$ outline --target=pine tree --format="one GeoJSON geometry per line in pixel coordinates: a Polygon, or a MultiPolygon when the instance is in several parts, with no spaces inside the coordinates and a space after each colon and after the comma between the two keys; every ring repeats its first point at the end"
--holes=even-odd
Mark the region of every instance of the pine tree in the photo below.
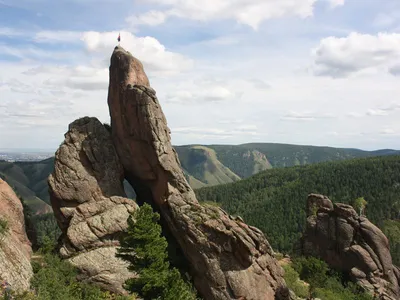
{"type": "Polygon", "coordinates": [[[121,238],[120,243],[121,247],[118,250],[117,256],[128,262],[129,262],[129,270],[137,273],[139,277],[128,279],[125,284],[125,288],[129,291],[137,294],[144,299],[180,299],[185,300],[196,299],[195,295],[190,286],[181,277],[180,272],[176,269],[171,269],[168,260],[167,248],[168,244],[165,238],[161,236],[161,227],[158,223],[160,219],[159,213],[154,213],[150,205],[145,204],[130,217],[129,216],[127,234],[121,238]]]}

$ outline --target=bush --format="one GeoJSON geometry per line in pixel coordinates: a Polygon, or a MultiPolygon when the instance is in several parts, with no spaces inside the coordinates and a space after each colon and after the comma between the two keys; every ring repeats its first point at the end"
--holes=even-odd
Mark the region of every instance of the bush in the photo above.
{"type": "Polygon", "coordinates": [[[299,297],[303,298],[307,298],[309,294],[309,290],[307,285],[304,282],[300,281],[299,274],[289,265],[284,265],[283,268],[285,272],[284,278],[288,287],[299,297]]]}
{"type": "Polygon", "coordinates": [[[306,257],[301,257],[294,260],[293,266],[300,276],[301,279],[309,283],[310,287],[310,294],[313,294],[315,288],[320,287],[324,287],[326,282],[328,278],[327,273],[329,269],[326,263],[314,257],[304,258],[306,257]]]}
{"type": "Polygon", "coordinates": [[[104,293],[97,286],[82,283],[77,281],[78,270],[76,268],[66,261],[62,260],[58,257],[47,253],[43,258],[43,263],[41,264],[36,263],[34,269],[35,273],[31,281],[31,286],[36,290],[36,300],[91,300],[114,299],[124,300],[129,298],[123,297],[115,298],[108,293],[104,293]]]}
{"type": "MultiPolygon", "coordinates": [[[[350,282],[343,284],[339,273],[335,273],[334,271],[329,269],[326,263],[314,257],[299,257],[294,260],[293,267],[295,272],[297,271],[300,276],[300,278],[310,284],[309,293],[310,296],[326,300],[372,300],[373,298],[358,286],[350,282]]],[[[287,282],[290,288],[296,293],[295,289],[298,288],[295,283],[295,274],[289,270],[289,274],[285,274],[285,281],[288,276],[288,280],[287,282]],[[290,284],[295,287],[293,289],[290,284]]],[[[303,292],[301,289],[299,293],[303,292]]]]}

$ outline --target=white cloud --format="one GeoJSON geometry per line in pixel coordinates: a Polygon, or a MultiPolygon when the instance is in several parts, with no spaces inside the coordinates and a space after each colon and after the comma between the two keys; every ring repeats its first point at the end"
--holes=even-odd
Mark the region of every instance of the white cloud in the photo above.
{"type": "Polygon", "coordinates": [[[372,24],[376,27],[381,28],[385,28],[394,25],[400,18],[400,13],[398,12],[392,12],[390,13],[379,13],[374,19],[372,24]]]}
{"type": "Polygon", "coordinates": [[[299,121],[311,121],[315,120],[315,118],[312,114],[308,112],[302,113],[298,112],[294,112],[292,111],[282,117],[282,120],[299,121]]]}
{"type": "Polygon", "coordinates": [[[17,47],[5,45],[0,45],[0,54],[2,54],[23,60],[44,60],[42,59],[51,60],[64,60],[72,57],[74,55],[70,52],[44,50],[40,48],[31,45],[23,47],[17,47]]]}
{"type": "Polygon", "coordinates": [[[346,116],[354,118],[368,117],[383,116],[387,116],[391,113],[395,111],[400,109],[400,104],[394,102],[388,105],[382,106],[378,108],[373,108],[369,109],[365,112],[350,112],[346,114],[346,116]]]}
{"type": "Polygon", "coordinates": [[[63,42],[68,43],[79,43],[81,38],[83,34],[82,32],[72,31],[51,31],[47,30],[49,31],[41,31],[34,34],[33,39],[36,42],[47,43],[58,44],[63,42]]]}
{"type": "Polygon", "coordinates": [[[398,130],[391,128],[385,128],[380,131],[380,135],[381,135],[387,138],[398,138],[400,135],[400,130],[398,130]]]}
{"type": "Polygon", "coordinates": [[[13,28],[5,27],[0,27],[0,38],[1,36],[12,37],[21,36],[25,34],[24,32],[13,28]]]}
{"type": "MultiPolygon", "coordinates": [[[[136,57],[141,60],[148,72],[153,72],[159,74],[175,74],[191,68],[194,65],[192,60],[180,54],[169,51],[156,39],[148,36],[144,37],[138,37],[129,32],[123,31],[121,34],[121,46],[130,52],[136,57]]],[[[109,55],[112,48],[115,47],[119,32],[97,32],[93,31],[91,32],[85,32],[82,37],[82,40],[85,44],[87,51],[93,55],[98,52],[102,55],[109,55]]]]}
{"type": "Polygon", "coordinates": [[[346,116],[353,118],[360,118],[364,116],[365,116],[365,114],[357,112],[348,112],[350,113],[346,113],[346,116]]]}
{"type": "Polygon", "coordinates": [[[282,120],[295,121],[313,121],[317,119],[322,119],[333,118],[335,117],[331,114],[327,113],[305,112],[301,112],[291,111],[285,115],[281,118],[282,120]]]}
{"type": "Polygon", "coordinates": [[[337,37],[330,37],[322,39],[317,47],[313,50],[315,69],[314,67],[315,75],[335,77],[345,77],[363,71],[376,71],[380,69],[386,70],[397,63],[400,59],[400,34],[394,33],[378,33],[377,35],[363,34],[354,32],[346,37],[339,38],[337,37]]]}
{"type": "Polygon", "coordinates": [[[257,126],[253,125],[246,125],[231,129],[217,128],[191,127],[183,127],[173,128],[171,131],[172,134],[183,135],[189,135],[198,138],[221,138],[226,139],[235,137],[235,135],[244,134],[252,136],[258,136],[257,130],[257,126]]]}
{"type": "Polygon", "coordinates": [[[343,6],[345,4],[345,0],[329,0],[331,7],[332,7],[335,8],[333,7],[343,6]]]}
{"type": "Polygon", "coordinates": [[[390,128],[386,128],[380,131],[382,132],[379,132],[383,135],[396,135],[396,131],[390,128]]]}
{"type": "Polygon", "coordinates": [[[250,79],[249,82],[252,83],[255,88],[262,90],[267,90],[271,88],[271,85],[268,83],[262,80],[254,78],[255,79],[250,79]]]}
{"type": "Polygon", "coordinates": [[[388,112],[384,110],[378,109],[369,109],[366,114],[369,116],[387,116],[388,114],[388,112]]]}
{"type": "Polygon", "coordinates": [[[200,2],[196,0],[142,0],[142,2],[157,4],[161,6],[168,7],[165,11],[152,11],[141,16],[134,17],[130,17],[129,20],[139,21],[149,25],[158,25],[165,21],[167,17],[174,17],[185,18],[204,22],[209,21],[225,19],[232,19],[240,23],[251,27],[256,30],[261,22],[270,19],[291,16],[306,18],[313,15],[314,5],[318,0],[266,0],[262,1],[256,0],[204,0],[200,2]]]}
{"type": "Polygon", "coordinates": [[[396,76],[400,76],[400,64],[396,64],[389,68],[389,72],[393,75],[396,76]]]}
{"type": "Polygon", "coordinates": [[[392,102],[391,104],[383,106],[382,108],[381,106],[381,110],[389,112],[392,111],[399,110],[400,108],[400,103],[392,102]]]}
{"type": "MultiPolygon", "coordinates": [[[[102,32],[90,31],[86,32],[74,31],[54,31],[48,30],[35,32],[21,31],[10,28],[0,28],[0,35],[23,35],[37,43],[60,45],[61,43],[70,44],[83,44],[90,55],[90,59],[93,64],[97,61],[97,67],[108,67],[109,63],[109,59],[104,58],[108,57],[117,43],[118,31],[106,32],[102,32]]],[[[192,68],[194,64],[193,60],[178,53],[167,50],[163,44],[153,37],[148,36],[142,37],[136,36],[130,32],[125,31],[121,31],[121,46],[130,52],[143,63],[147,72],[154,76],[175,74],[192,68]]],[[[58,51],[44,49],[38,46],[31,45],[22,47],[16,47],[5,44],[0,44],[0,54],[3,54],[24,60],[64,60],[78,61],[83,59],[87,60],[87,57],[82,57],[80,51],[60,51],[61,47],[57,47],[58,51]]]]}
{"type": "Polygon", "coordinates": [[[213,85],[215,86],[210,86],[205,89],[201,89],[199,86],[195,86],[190,90],[179,90],[171,93],[166,96],[166,101],[171,103],[192,104],[196,102],[214,102],[240,98],[240,94],[236,94],[229,89],[223,86],[213,85]]]}
{"type": "Polygon", "coordinates": [[[145,13],[139,16],[135,16],[135,15],[131,16],[126,19],[126,22],[130,24],[131,26],[142,25],[156,26],[161,24],[165,22],[167,15],[166,13],[160,11],[156,11],[152,10],[145,13]]]}

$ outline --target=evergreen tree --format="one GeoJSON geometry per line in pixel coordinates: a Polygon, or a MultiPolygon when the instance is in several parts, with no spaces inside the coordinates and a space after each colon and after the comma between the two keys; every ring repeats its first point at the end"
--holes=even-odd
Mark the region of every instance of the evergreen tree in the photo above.
{"type": "Polygon", "coordinates": [[[120,244],[121,246],[118,250],[117,256],[128,262],[129,262],[129,270],[137,273],[139,277],[128,279],[125,284],[125,288],[129,291],[137,294],[145,300],[156,299],[180,299],[184,300],[197,299],[189,284],[183,281],[179,272],[177,269],[171,269],[168,260],[167,248],[168,244],[165,238],[161,236],[161,227],[158,223],[160,219],[159,213],[154,213],[150,205],[145,204],[130,217],[129,216],[127,234],[121,238],[120,244]]]}

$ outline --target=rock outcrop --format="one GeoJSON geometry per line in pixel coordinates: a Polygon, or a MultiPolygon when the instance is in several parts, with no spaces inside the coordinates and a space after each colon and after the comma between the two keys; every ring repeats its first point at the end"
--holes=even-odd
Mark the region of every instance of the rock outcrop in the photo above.
{"type": "Polygon", "coordinates": [[[49,177],[49,188],[52,207],[62,233],[60,249],[61,256],[67,259],[81,271],[81,280],[93,283],[107,290],[117,293],[125,293],[122,285],[126,279],[135,275],[127,271],[127,263],[115,257],[116,250],[119,244],[118,239],[120,235],[127,227],[127,221],[129,214],[137,209],[137,204],[132,200],[126,198],[123,186],[124,171],[113,145],[110,133],[96,118],[85,117],[74,122],[70,125],[64,141],[56,153],[54,173],[49,177]]]}
{"type": "Polygon", "coordinates": [[[135,189],[139,202],[150,202],[159,209],[164,220],[190,263],[195,286],[203,298],[209,300],[220,299],[245,299],[250,300],[289,299],[289,292],[282,277],[283,271],[273,256],[273,252],[263,233],[258,229],[247,225],[240,220],[233,220],[220,208],[200,205],[185,178],[175,151],[171,145],[170,131],[154,90],[150,86],[146,75],[140,63],[122,48],[116,47],[111,59],[108,102],[110,111],[113,142],[125,171],[126,178],[135,189]]]}
{"type": "Polygon", "coordinates": [[[33,274],[32,268],[30,262],[32,253],[31,244],[28,239],[26,234],[23,207],[21,202],[12,189],[6,182],[0,179],[0,219],[7,226],[2,226],[2,228],[6,228],[5,232],[0,234],[0,281],[4,280],[8,282],[13,290],[18,291],[28,290],[30,286],[30,280],[33,274]]]}
{"type": "Polygon", "coordinates": [[[365,217],[359,217],[354,209],[349,205],[337,203],[333,204],[326,196],[311,194],[308,198],[307,208],[308,214],[306,230],[302,239],[302,248],[303,254],[317,256],[327,262],[331,267],[348,273],[352,279],[372,294],[379,295],[380,299],[400,300],[400,271],[392,262],[388,240],[381,230],[373,224],[365,217]]]}

